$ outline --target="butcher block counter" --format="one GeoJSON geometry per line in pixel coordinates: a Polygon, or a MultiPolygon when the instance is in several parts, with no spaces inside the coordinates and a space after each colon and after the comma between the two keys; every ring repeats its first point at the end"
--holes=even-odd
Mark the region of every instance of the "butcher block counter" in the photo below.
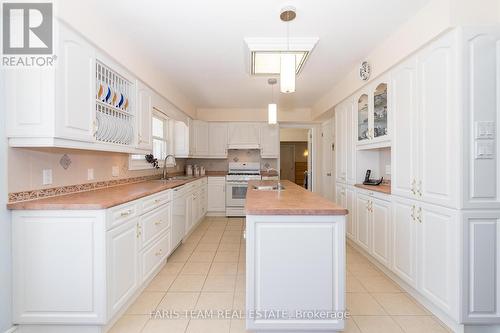
{"type": "Polygon", "coordinates": [[[332,202],[289,181],[251,181],[248,186],[246,202],[246,232],[246,329],[256,332],[331,332],[343,330],[345,325],[345,216],[348,211],[332,202]]]}

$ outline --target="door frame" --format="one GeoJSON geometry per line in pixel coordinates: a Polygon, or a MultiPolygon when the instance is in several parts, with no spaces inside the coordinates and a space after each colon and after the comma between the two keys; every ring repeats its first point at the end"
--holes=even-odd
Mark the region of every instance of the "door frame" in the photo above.
{"type": "MultiPolygon", "coordinates": [[[[313,148],[309,150],[308,161],[308,181],[310,185],[310,190],[313,192],[317,192],[321,187],[319,183],[321,177],[316,176],[321,172],[321,164],[319,160],[319,153],[321,138],[320,139],[321,131],[321,123],[320,122],[316,123],[279,123],[280,128],[296,128],[308,130],[310,131],[310,135],[308,138],[308,147],[313,148]]],[[[278,164],[280,167],[281,163],[280,158],[278,158],[278,164]]],[[[281,135],[280,137],[280,145],[281,143],[281,135]]]]}

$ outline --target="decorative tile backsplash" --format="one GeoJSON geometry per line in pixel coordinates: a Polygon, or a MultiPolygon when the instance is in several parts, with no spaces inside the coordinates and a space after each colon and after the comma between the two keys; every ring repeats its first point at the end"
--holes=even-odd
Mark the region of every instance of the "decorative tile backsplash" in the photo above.
{"type": "Polygon", "coordinates": [[[73,193],[82,192],[120,185],[135,183],[154,179],[158,179],[162,176],[158,174],[154,174],[152,175],[127,178],[105,181],[100,181],[88,183],[64,186],[35,190],[16,192],[9,193],[8,199],[10,203],[15,202],[38,199],[73,193]]]}

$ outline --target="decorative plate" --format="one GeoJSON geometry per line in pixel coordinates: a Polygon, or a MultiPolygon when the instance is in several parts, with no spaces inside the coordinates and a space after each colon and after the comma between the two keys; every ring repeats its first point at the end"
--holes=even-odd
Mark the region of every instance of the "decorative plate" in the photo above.
{"type": "Polygon", "coordinates": [[[368,62],[367,61],[363,61],[360,66],[359,71],[359,76],[361,80],[366,81],[369,79],[371,72],[371,68],[368,62]]]}

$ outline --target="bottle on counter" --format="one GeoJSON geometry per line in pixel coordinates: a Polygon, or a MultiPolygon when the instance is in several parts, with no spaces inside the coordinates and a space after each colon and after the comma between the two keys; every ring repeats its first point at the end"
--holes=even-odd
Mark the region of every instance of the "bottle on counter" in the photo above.
{"type": "Polygon", "coordinates": [[[193,174],[193,169],[192,165],[186,165],[185,172],[187,176],[192,176],[193,174]]]}

